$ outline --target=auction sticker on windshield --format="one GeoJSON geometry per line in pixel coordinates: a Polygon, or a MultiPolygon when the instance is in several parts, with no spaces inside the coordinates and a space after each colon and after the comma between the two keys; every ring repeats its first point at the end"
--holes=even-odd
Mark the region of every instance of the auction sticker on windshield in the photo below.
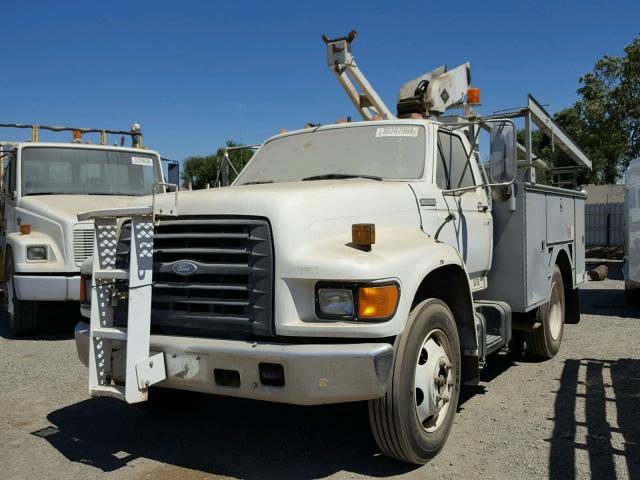
{"type": "Polygon", "coordinates": [[[387,126],[377,128],[375,136],[376,138],[383,137],[417,137],[419,127],[415,126],[387,126]]]}
{"type": "Polygon", "coordinates": [[[153,166],[153,161],[151,158],[139,157],[132,157],[132,164],[136,165],[149,166],[153,166]]]}

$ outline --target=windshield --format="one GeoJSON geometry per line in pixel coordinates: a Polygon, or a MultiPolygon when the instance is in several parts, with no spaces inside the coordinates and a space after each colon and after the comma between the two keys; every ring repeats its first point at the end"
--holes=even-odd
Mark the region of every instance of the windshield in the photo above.
{"type": "Polygon", "coordinates": [[[157,160],[155,156],[147,153],[137,152],[113,151],[99,149],[48,147],[30,147],[22,150],[22,195],[57,194],[131,195],[136,196],[151,194],[153,189],[157,160]]]}
{"type": "Polygon", "coordinates": [[[425,153],[425,128],[418,125],[363,125],[319,130],[311,130],[298,134],[277,138],[266,143],[241,173],[234,185],[257,183],[298,181],[312,177],[324,176],[336,178],[341,175],[354,176],[379,177],[385,179],[419,179],[423,176],[425,153]]]}

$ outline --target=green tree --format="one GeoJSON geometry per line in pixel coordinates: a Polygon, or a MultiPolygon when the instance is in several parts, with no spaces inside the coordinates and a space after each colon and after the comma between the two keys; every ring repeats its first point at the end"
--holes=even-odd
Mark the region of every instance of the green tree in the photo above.
{"type": "Polygon", "coordinates": [[[628,165],[629,161],[640,155],[640,36],[624,49],[625,56],[605,56],[596,62],[593,70],[580,78],[581,86],[578,90],[579,98],[574,107],[582,125],[576,125],[577,132],[576,138],[594,163],[592,181],[606,183],[615,183],[628,165]]]}
{"type": "MultiPolygon", "coordinates": [[[[241,145],[229,139],[223,147],[218,148],[215,154],[204,156],[195,156],[186,158],[183,164],[182,175],[181,173],[183,187],[187,187],[191,182],[193,189],[202,189],[208,184],[212,187],[219,185],[221,178],[221,166],[225,147],[235,147],[241,145]]],[[[232,182],[248,162],[254,153],[251,149],[242,149],[229,151],[229,157],[231,164],[229,171],[230,182],[232,182]]]]}
{"type": "MultiPolygon", "coordinates": [[[[591,160],[593,165],[593,171],[583,170],[578,173],[578,183],[614,183],[618,180],[631,159],[640,156],[640,37],[636,39],[624,49],[625,55],[619,56],[605,56],[596,62],[593,70],[579,78],[581,85],[577,92],[580,98],[573,106],[555,113],[554,119],[580,146],[591,160]]],[[[560,148],[552,148],[551,139],[535,130],[532,134],[533,150],[537,155],[546,160],[555,168],[574,164],[560,148]]],[[[547,172],[538,170],[538,178],[543,181],[549,180],[547,172]]],[[[519,141],[524,142],[524,132],[519,132],[519,141]]]]}

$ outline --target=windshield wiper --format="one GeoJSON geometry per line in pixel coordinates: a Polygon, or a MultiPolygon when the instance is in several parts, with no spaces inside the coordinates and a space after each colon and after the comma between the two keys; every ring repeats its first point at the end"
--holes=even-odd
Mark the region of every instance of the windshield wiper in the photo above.
{"type": "Polygon", "coordinates": [[[383,178],[379,176],[369,175],[352,174],[332,173],[318,175],[302,178],[302,181],[324,180],[327,179],[343,179],[358,178],[362,178],[379,181],[383,181],[383,178]]]}
{"type": "Polygon", "coordinates": [[[36,195],[67,195],[67,193],[59,192],[27,192],[29,193],[24,193],[23,196],[36,195]]]}
{"type": "Polygon", "coordinates": [[[257,180],[259,181],[254,181],[246,182],[240,185],[248,185],[263,184],[274,183],[274,181],[272,180],[257,180]]]}

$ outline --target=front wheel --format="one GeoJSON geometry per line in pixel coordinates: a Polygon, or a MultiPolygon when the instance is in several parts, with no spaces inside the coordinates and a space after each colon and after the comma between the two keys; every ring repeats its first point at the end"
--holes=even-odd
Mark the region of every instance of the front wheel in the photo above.
{"type": "Polygon", "coordinates": [[[37,303],[33,301],[28,301],[20,300],[16,297],[14,278],[15,272],[12,254],[8,249],[5,264],[5,276],[4,295],[5,303],[9,319],[9,326],[12,333],[17,336],[26,335],[35,332],[37,325],[37,303]]]}
{"type": "Polygon", "coordinates": [[[428,299],[417,305],[410,314],[405,331],[396,341],[394,365],[385,396],[369,402],[369,414],[372,431],[379,448],[388,456],[411,463],[423,464],[438,453],[445,444],[451,429],[459,398],[461,361],[458,333],[454,317],[446,304],[439,299],[428,299]]]}

